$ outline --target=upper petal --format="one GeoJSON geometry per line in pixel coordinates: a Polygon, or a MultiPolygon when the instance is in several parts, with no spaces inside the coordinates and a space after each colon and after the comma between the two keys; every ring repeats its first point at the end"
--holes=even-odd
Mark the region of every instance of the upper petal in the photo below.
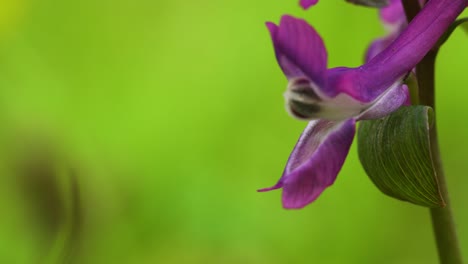
{"type": "Polygon", "coordinates": [[[385,7],[381,9],[380,10],[379,14],[382,21],[385,25],[387,25],[391,26],[400,24],[406,22],[406,18],[403,6],[401,0],[391,0],[388,6],[385,7]]]}
{"type": "Polygon", "coordinates": [[[355,119],[351,119],[343,121],[337,122],[319,120],[310,122],[304,131],[290,156],[282,176],[278,183],[273,187],[260,190],[261,191],[266,191],[274,189],[283,188],[282,200],[284,208],[302,208],[313,201],[329,186],[334,182],[342,166],[349,151],[355,132],[355,119]]]}
{"type": "Polygon", "coordinates": [[[383,51],[373,58],[367,63],[361,67],[362,71],[362,88],[368,92],[374,91],[381,93],[399,78],[403,76],[417,65],[421,60],[433,47],[441,36],[463,10],[466,5],[466,0],[430,0],[400,35],[383,51]]]}
{"type": "Polygon", "coordinates": [[[367,62],[384,50],[395,38],[395,35],[392,34],[375,40],[370,44],[365,55],[365,62],[367,62]]]}
{"type": "Polygon", "coordinates": [[[300,0],[300,4],[302,8],[307,9],[312,6],[316,4],[319,1],[317,0],[300,0]]]}
{"type": "Polygon", "coordinates": [[[380,18],[388,33],[385,37],[379,38],[373,41],[369,46],[366,53],[365,58],[366,63],[381,52],[391,44],[398,36],[401,32],[406,27],[407,23],[406,17],[401,0],[391,0],[389,5],[381,9],[380,10],[380,18]]]}
{"type": "Polygon", "coordinates": [[[288,79],[296,77],[305,76],[320,87],[324,87],[327,67],[327,53],[323,41],[316,31],[305,20],[286,15],[281,18],[279,27],[269,21],[267,24],[273,43],[277,60],[284,73],[288,79]]]}

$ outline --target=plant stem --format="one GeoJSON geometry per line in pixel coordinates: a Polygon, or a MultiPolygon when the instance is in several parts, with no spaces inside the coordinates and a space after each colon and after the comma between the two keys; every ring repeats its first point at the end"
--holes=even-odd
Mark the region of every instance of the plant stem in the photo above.
{"type": "Polygon", "coordinates": [[[463,262],[462,258],[452,211],[449,198],[447,186],[445,179],[441,161],[437,137],[436,127],[434,126],[431,132],[431,147],[432,155],[437,174],[437,178],[441,194],[444,199],[446,206],[443,208],[430,208],[433,228],[437,244],[439,259],[441,264],[462,264],[463,262]]]}
{"type": "MultiPolygon", "coordinates": [[[[414,17],[418,14],[421,9],[421,7],[418,0],[402,0],[402,4],[404,9],[406,18],[408,23],[412,21],[414,17]]],[[[410,90],[410,94],[411,104],[414,105],[418,105],[420,104],[419,99],[419,88],[418,90],[419,85],[418,84],[419,78],[416,78],[416,79],[415,83],[412,83],[408,84],[408,86],[410,90]]]]}
{"type": "MultiPolygon", "coordinates": [[[[440,262],[442,264],[461,264],[463,263],[455,225],[449,197],[448,190],[441,159],[437,133],[436,123],[434,120],[434,124],[430,131],[431,152],[433,160],[440,192],[446,204],[445,208],[430,208],[433,227],[437,244],[440,262]]],[[[419,88],[419,98],[421,104],[431,106],[436,114],[435,107],[435,62],[437,54],[437,50],[431,50],[418,65],[416,69],[416,73],[418,78],[419,88]]]]}
{"type": "MultiPolygon", "coordinates": [[[[463,263],[451,206],[441,158],[437,133],[436,120],[434,115],[434,124],[430,130],[431,153],[436,173],[437,180],[439,185],[439,190],[445,202],[445,207],[441,208],[430,208],[433,228],[436,240],[439,258],[441,264],[461,264],[463,263]]],[[[426,55],[416,68],[416,73],[419,89],[418,93],[419,97],[419,104],[426,105],[432,107],[435,114],[435,63],[438,50],[436,47],[426,55]]],[[[402,0],[405,12],[409,23],[417,14],[421,8],[417,0],[402,0]]]]}
{"type": "Polygon", "coordinates": [[[418,1],[412,0],[402,0],[402,3],[404,7],[405,14],[407,18],[407,21],[410,22],[419,12],[421,8],[418,1]]]}

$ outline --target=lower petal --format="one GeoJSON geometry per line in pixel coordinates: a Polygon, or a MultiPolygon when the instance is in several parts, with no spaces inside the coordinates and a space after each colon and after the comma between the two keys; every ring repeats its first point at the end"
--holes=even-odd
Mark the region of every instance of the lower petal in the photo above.
{"type": "Polygon", "coordinates": [[[334,182],[345,160],[354,137],[355,131],[355,119],[349,119],[344,121],[336,122],[323,120],[311,121],[304,131],[290,156],[282,177],[276,185],[270,188],[263,189],[259,191],[267,191],[280,188],[283,188],[282,200],[284,208],[293,209],[301,208],[312,202],[329,186],[334,182]]]}

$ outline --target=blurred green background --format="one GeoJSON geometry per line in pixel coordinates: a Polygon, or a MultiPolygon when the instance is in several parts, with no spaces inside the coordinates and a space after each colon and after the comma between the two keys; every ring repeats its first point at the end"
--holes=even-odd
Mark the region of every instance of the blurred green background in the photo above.
{"type": "MultiPolygon", "coordinates": [[[[375,10],[355,7],[340,1],[323,1],[308,12],[301,11],[295,0],[222,1],[118,0],[59,1],[55,0],[0,0],[0,259],[0,263],[356,263],[438,263],[428,210],[386,197],[373,186],[358,163],[355,143],[335,184],[314,203],[300,211],[288,211],[281,208],[280,191],[258,194],[255,189],[271,186],[280,176],[287,158],[305,124],[288,116],[284,110],[282,94],[287,82],[276,63],[264,20],[278,21],[283,12],[305,17],[316,27],[326,42],[330,66],[356,66],[361,64],[365,48],[372,39],[384,33],[375,10]]],[[[467,36],[458,30],[440,53],[437,70],[438,119],[443,156],[463,252],[468,258],[468,176],[468,125],[466,103],[468,97],[467,36]]]]}

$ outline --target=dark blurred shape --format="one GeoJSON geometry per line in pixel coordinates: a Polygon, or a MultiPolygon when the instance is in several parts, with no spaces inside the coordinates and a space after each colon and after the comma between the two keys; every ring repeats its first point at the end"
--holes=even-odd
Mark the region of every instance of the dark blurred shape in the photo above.
{"type": "Polygon", "coordinates": [[[370,7],[381,8],[385,7],[389,5],[389,1],[387,0],[346,0],[347,2],[352,3],[358,5],[366,6],[370,7]]]}
{"type": "Polygon", "coordinates": [[[65,203],[59,189],[60,188],[55,167],[53,155],[47,147],[41,147],[31,146],[31,152],[25,153],[15,161],[15,173],[17,177],[19,190],[25,199],[30,202],[32,212],[37,225],[41,227],[45,237],[55,236],[61,223],[65,217],[65,203]]]}
{"type": "Polygon", "coordinates": [[[37,257],[40,263],[72,263],[78,253],[83,219],[79,184],[77,171],[72,165],[69,158],[61,152],[59,147],[46,137],[39,136],[36,132],[30,135],[15,136],[15,140],[9,143],[10,158],[9,162],[17,192],[25,203],[26,215],[30,220],[30,227],[32,227],[35,242],[41,255],[37,257]]]}

